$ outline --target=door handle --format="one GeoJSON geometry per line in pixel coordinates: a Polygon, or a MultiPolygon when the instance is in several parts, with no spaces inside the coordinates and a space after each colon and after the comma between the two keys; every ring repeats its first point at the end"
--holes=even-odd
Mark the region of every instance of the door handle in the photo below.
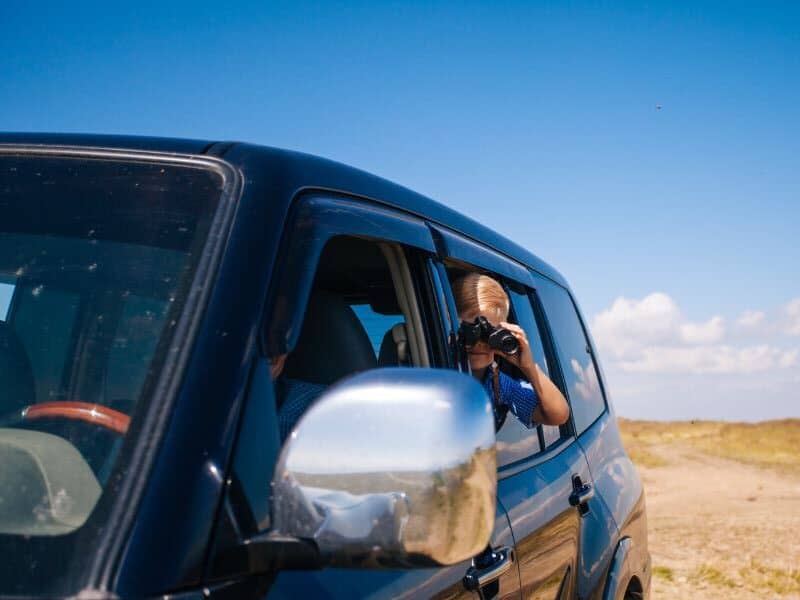
{"type": "Polygon", "coordinates": [[[579,508],[581,515],[585,515],[589,510],[587,503],[594,497],[594,490],[591,484],[588,483],[584,484],[579,475],[574,475],[572,479],[573,485],[573,490],[569,498],[569,504],[579,508]]]}
{"type": "Polygon", "coordinates": [[[494,581],[510,570],[515,561],[514,550],[508,547],[502,547],[482,557],[480,566],[474,564],[468,570],[463,579],[463,583],[466,589],[472,591],[477,591],[484,586],[494,581]]]}

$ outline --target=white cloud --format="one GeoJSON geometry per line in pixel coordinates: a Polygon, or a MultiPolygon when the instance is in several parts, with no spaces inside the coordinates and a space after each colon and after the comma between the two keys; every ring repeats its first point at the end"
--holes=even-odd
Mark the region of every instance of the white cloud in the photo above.
{"type": "Polygon", "coordinates": [[[574,385],[576,391],[583,399],[588,400],[600,396],[600,387],[596,371],[589,361],[584,369],[574,357],[571,361],[571,367],[573,372],[576,376],[577,380],[574,385]]]}
{"type": "Polygon", "coordinates": [[[798,350],[784,351],[765,344],[739,348],[726,345],[716,345],[687,347],[679,346],[645,348],[639,356],[631,360],[620,361],[619,366],[622,371],[632,373],[719,374],[747,374],[767,371],[777,368],[787,368],[793,366],[797,361],[798,350]]]}
{"type": "Polygon", "coordinates": [[[765,323],[766,316],[763,311],[747,310],[737,320],[736,322],[739,327],[743,329],[757,329],[765,323]]]}
{"type": "Polygon", "coordinates": [[[787,319],[787,323],[786,332],[792,336],[800,336],[800,297],[794,299],[787,304],[784,308],[785,315],[787,319]]]}
{"type": "Polygon", "coordinates": [[[688,322],[681,325],[679,330],[681,339],[685,342],[691,344],[705,344],[719,342],[724,337],[725,331],[723,318],[719,316],[715,316],[705,323],[694,323],[688,322]]]}
{"type": "Polygon", "coordinates": [[[788,368],[797,364],[798,360],[798,356],[800,356],[800,352],[797,348],[789,351],[784,352],[779,359],[778,366],[782,368],[788,368]]]}
{"type": "MultiPolygon", "coordinates": [[[[765,313],[753,310],[743,313],[736,321],[737,327],[747,329],[747,344],[739,344],[726,339],[725,319],[717,314],[702,322],[689,321],[683,314],[676,302],[667,294],[656,292],[640,300],[621,297],[616,299],[610,308],[597,315],[592,324],[592,331],[605,357],[610,357],[612,365],[626,373],[717,374],[749,374],[789,368],[798,364],[800,350],[784,348],[769,338],[776,329],[768,325],[765,313]]],[[[784,315],[789,321],[788,331],[800,336],[800,297],[784,307],[784,315]]]]}
{"type": "Polygon", "coordinates": [[[680,321],[680,312],[676,303],[667,294],[655,292],[640,300],[633,300],[622,297],[617,298],[610,308],[596,316],[592,325],[592,332],[600,344],[619,357],[639,352],[644,344],[669,341],[673,336],[680,321]]]}

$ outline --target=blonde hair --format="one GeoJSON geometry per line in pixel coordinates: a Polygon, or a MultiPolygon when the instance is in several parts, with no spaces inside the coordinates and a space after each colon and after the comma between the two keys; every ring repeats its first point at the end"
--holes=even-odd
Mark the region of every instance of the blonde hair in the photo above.
{"type": "Polygon", "coordinates": [[[507,321],[510,308],[509,298],[500,283],[489,276],[473,272],[459,278],[453,282],[452,287],[457,309],[460,314],[476,311],[496,322],[507,321]]]}
{"type": "MultiPolygon", "coordinates": [[[[507,320],[510,308],[510,301],[505,291],[498,281],[489,276],[473,272],[456,279],[452,284],[452,288],[457,309],[460,315],[469,312],[476,311],[489,318],[498,322],[507,320]]],[[[500,398],[499,370],[493,362],[491,371],[495,404],[499,406],[500,398]]],[[[496,421],[496,426],[499,430],[500,423],[496,421]]]]}

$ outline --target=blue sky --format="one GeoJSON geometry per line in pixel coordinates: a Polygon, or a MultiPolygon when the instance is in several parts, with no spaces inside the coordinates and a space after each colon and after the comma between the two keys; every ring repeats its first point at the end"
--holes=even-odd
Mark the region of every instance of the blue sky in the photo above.
{"type": "Polygon", "coordinates": [[[319,154],[372,171],[428,195],[491,226],[554,264],[568,278],[603,349],[603,359],[619,411],[630,416],[748,418],[800,415],[800,359],[791,354],[800,344],[792,301],[800,297],[800,178],[800,5],[790,2],[606,3],[371,3],[240,2],[235,8],[201,2],[41,5],[5,1],[0,8],[0,130],[124,133],[243,140],[319,154]],[[633,322],[663,319],[670,327],[643,335],[633,322]]]}

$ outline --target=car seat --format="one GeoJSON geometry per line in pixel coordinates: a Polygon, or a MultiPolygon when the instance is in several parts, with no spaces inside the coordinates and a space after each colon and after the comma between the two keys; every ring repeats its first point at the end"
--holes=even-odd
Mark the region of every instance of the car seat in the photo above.
{"type": "Polygon", "coordinates": [[[377,367],[377,361],[373,347],[367,334],[355,313],[341,296],[318,288],[312,294],[307,307],[301,332],[296,347],[289,353],[284,370],[285,377],[320,384],[329,385],[345,376],[377,367]]]}
{"type": "Polygon", "coordinates": [[[380,347],[378,361],[378,366],[382,367],[401,366],[411,366],[407,334],[405,322],[401,322],[396,324],[389,329],[384,336],[380,347]]]}

